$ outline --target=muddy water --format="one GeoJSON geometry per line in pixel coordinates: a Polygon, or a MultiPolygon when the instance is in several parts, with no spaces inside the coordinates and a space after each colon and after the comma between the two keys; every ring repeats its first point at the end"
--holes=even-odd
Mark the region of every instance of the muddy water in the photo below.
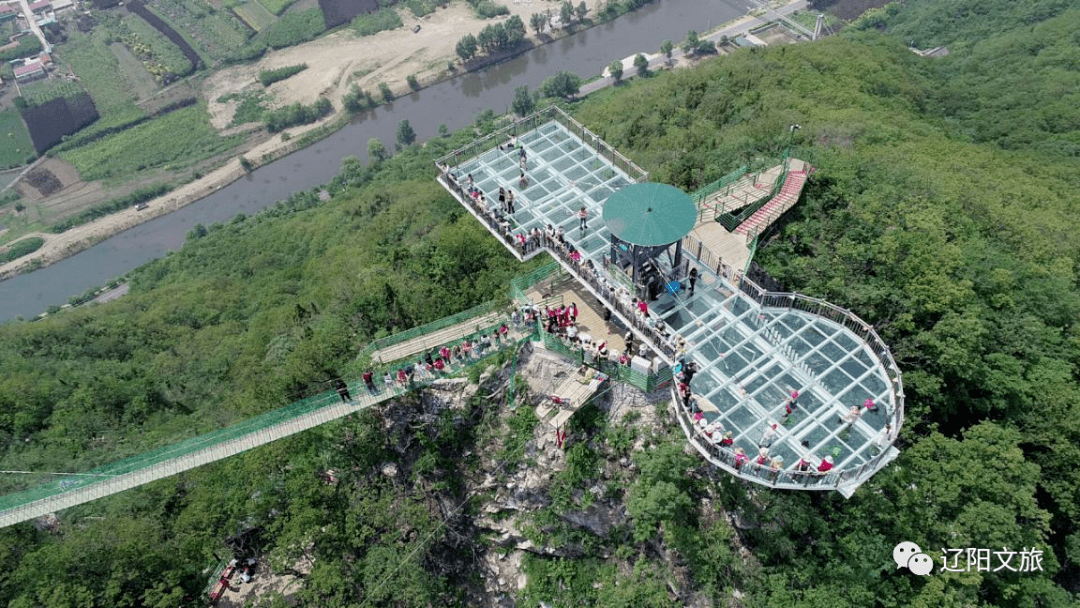
{"type": "MultiPolygon", "coordinates": [[[[0,282],[0,321],[22,316],[29,318],[94,286],[101,285],[134,268],[181,246],[187,232],[197,223],[225,222],[239,213],[252,214],[297,191],[306,190],[329,181],[338,171],[341,159],[349,154],[365,158],[368,139],[377,138],[391,148],[398,122],[407,118],[421,140],[435,136],[441,123],[454,130],[472,123],[476,115],[484,110],[507,111],[515,88],[524,84],[535,89],[551,74],[565,69],[586,77],[600,73],[608,63],[641,52],[654,52],[665,39],[681,41],[689,29],[702,31],[737,18],[749,11],[745,0],[659,0],[616,20],[529,51],[509,61],[446,81],[366,113],[347,127],[311,146],[254,171],[251,175],[173,213],[132,228],[63,261],[37,271],[0,282]]],[[[538,12],[546,5],[537,2],[538,12]]]]}

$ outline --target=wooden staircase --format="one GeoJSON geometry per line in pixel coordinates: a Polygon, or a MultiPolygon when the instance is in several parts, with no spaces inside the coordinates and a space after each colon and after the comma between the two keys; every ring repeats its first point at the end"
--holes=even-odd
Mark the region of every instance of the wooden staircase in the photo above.
{"type": "Polygon", "coordinates": [[[756,235],[760,233],[782,214],[793,206],[798,200],[810,170],[809,165],[804,165],[803,169],[798,171],[789,171],[779,193],[735,229],[735,233],[746,235],[756,235]]]}

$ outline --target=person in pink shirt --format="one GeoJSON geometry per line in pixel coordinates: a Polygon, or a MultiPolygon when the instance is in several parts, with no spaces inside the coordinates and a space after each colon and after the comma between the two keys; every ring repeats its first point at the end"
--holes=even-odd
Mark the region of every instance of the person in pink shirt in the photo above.
{"type": "Polygon", "coordinates": [[[643,298],[638,301],[637,305],[638,307],[638,312],[643,316],[647,316],[648,309],[647,306],[647,301],[643,298]]]}
{"type": "Polygon", "coordinates": [[[768,459],[768,449],[766,448],[759,449],[759,454],[755,460],[756,464],[763,466],[767,465],[768,459]]]}
{"type": "Polygon", "coordinates": [[[735,457],[735,465],[737,468],[748,462],[749,460],[747,456],[741,447],[737,447],[734,451],[735,457]]]}
{"type": "Polygon", "coordinates": [[[809,471],[813,465],[811,464],[812,456],[808,454],[808,455],[801,457],[796,466],[796,470],[803,472],[809,471]]]}
{"type": "Polygon", "coordinates": [[[792,391],[790,397],[784,401],[784,404],[787,417],[788,416],[792,415],[797,404],[797,399],[799,395],[798,391],[792,391]]]}

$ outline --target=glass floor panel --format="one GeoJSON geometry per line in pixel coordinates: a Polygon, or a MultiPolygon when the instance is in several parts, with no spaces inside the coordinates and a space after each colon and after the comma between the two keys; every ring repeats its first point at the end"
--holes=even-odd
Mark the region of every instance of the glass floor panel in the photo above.
{"type": "MultiPolygon", "coordinates": [[[[685,291],[664,294],[650,305],[650,315],[660,315],[671,330],[687,341],[687,358],[696,362],[700,371],[691,382],[691,389],[714,405],[727,426],[737,436],[735,445],[753,457],[767,421],[776,419],[784,428],[770,448],[770,455],[781,455],[789,468],[808,450],[801,442],[808,441],[817,459],[837,451],[837,469],[861,466],[875,455],[870,443],[890,417],[887,409],[894,406],[890,377],[862,340],[841,324],[797,309],[763,307],[731,283],[684,251],[684,256],[699,269],[700,279],[693,297],[685,291]],[[841,440],[840,415],[871,397],[880,405],[878,412],[864,411],[841,440]],[[794,389],[800,393],[794,413],[787,418],[783,402],[794,389]]],[[[498,202],[498,187],[508,188],[515,193],[516,212],[512,224],[517,231],[552,225],[563,227],[566,240],[597,268],[603,268],[603,258],[610,250],[610,233],[602,220],[604,202],[614,192],[636,181],[558,122],[551,121],[518,136],[527,154],[528,188],[518,191],[518,154],[494,149],[459,163],[453,170],[461,179],[468,172],[490,201],[498,202]],[[583,233],[578,229],[577,211],[585,205],[588,216],[588,230],[583,233]]],[[[670,270],[670,260],[662,254],[659,265],[670,270]]],[[[608,276],[610,284],[620,284],[608,276]]]]}

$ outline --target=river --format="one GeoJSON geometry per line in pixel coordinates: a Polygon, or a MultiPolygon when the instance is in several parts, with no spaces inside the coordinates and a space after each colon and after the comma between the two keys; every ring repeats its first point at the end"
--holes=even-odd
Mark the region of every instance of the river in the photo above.
{"type": "Polygon", "coordinates": [[[315,144],[253,171],[249,176],[175,212],[134,227],[73,256],[45,268],[0,282],[0,322],[18,317],[30,318],[95,286],[104,285],[119,276],[182,245],[187,232],[195,225],[225,222],[239,213],[253,214],[296,191],[306,190],[327,182],[339,171],[341,159],[350,154],[366,158],[367,141],[374,136],[392,148],[398,123],[407,118],[421,141],[436,135],[440,123],[454,131],[472,123],[476,115],[489,108],[499,113],[507,112],[515,88],[524,84],[534,89],[555,72],[566,69],[587,78],[600,73],[611,62],[639,52],[655,53],[665,38],[679,43],[690,29],[704,31],[748,13],[748,0],[659,0],[618,19],[530,50],[511,60],[445,81],[370,111],[345,128],[315,144]]]}

